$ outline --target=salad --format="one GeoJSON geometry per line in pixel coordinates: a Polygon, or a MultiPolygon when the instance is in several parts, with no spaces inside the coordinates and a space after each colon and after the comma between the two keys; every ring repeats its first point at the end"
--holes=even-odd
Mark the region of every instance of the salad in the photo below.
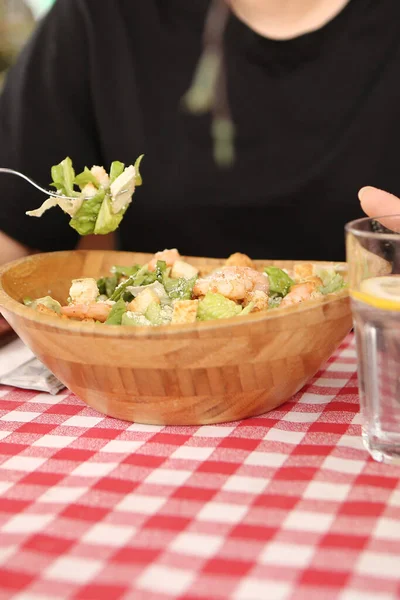
{"type": "Polygon", "coordinates": [[[298,305],[307,300],[322,298],[326,295],[336,293],[345,287],[345,282],[338,268],[317,266],[310,263],[299,263],[290,271],[267,265],[262,271],[258,270],[250,258],[243,254],[237,253],[230,256],[224,265],[208,273],[202,273],[180,255],[176,248],[157,252],[147,264],[137,265],[113,266],[109,274],[97,280],[92,277],[72,280],[67,305],[62,305],[50,296],[36,299],[25,298],[24,303],[37,311],[63,319],[104,323],[108,325],[141,326],[154,326],[239,317],[254,312],[274,310],[290,306],[298,305]]]}
{"type": "Polygon", "coordinates": [[[73,199],[50,197],[37,209],[26,212],[28,216],[40,217],[50,208],[58,206],[71,217],[69,224],[82,236],[92,234],[103,235],[116,231],[131,201],[136,187],[142,184],[139,168],[143,155],[136,160],[135,164],[125,167],[124,163],[115,160],[111,165],[109,173],[101,166],[94,166],[90,169],[86,167],[80,174],[76,175],[71,159],[67,157],[59,164],[52,167],[51,171],[52,181],[51,186],[56,188],[58,194],[69,197],[73,199]]]}

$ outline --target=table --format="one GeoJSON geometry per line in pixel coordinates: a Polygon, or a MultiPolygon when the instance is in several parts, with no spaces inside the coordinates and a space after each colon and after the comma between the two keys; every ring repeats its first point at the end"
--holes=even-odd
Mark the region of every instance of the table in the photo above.
{"type": "Polygon", "coordinates": [[[70,598],[82,600],[201,600],[389,600],[400,597],[400,467],[375,464],[361,446],[354,344],[350,336],[319,374],[294,399],[269,414],[240,422],[208,427],[161,427],[127,423],[105,417],[87,407],[70,392],[54,396],[0,387],[0,600],[54,600],[70,598]]]}

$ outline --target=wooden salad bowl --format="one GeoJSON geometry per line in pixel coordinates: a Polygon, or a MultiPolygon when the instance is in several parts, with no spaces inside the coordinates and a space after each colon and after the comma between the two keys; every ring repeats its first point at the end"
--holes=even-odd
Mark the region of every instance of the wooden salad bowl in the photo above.
{"type": "MultiPolygon", "coordinates": [[[[90,406],[104,414],[124,420],[150,424],[193,425],[226,422],[262,414],[280,405],[301,389],[328,359],[351,329],[352,320],[347,290],[293,307],[256,313],[246,316],[192,324],[155,327],[125,327],[66,320],[41,314],[22,304],[24,296],[35,298],[50,295],[65,305],[72,278],[107,276],[112,265],[145,264],[151,256],[146,254],[110,251],[88,251],[84,250],[38,254],[8,264],[0,270],[0,311],[24,342],[35,354],[69,389],[90,406]]],[[[224,260],[186,257],[204,272],[223,264],[224,260]]],[[[258,268],[271,265],[290,269],[295,262],[259,260],[254,261],[258,268]]]]}

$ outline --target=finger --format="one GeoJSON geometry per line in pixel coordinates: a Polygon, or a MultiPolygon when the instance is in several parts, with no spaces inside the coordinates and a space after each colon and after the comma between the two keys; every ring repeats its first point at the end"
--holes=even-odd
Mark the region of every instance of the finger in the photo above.
{"type": "MultiPolygon", "coordinates": [[[[373,187],[368,186],[363,188],[359,192],[359,197],[363,211],[370,217],[376,217],[384,215],[400,215],[400,199],[389,193],[373,187]]],[[[382,224],[390,229],[400,230],[398,226],[394,227],[394,223],[393,219],[378,219],[382,224]]],[[[400,225],[400,219],[399,217],[397,225],[400,225]]]]}

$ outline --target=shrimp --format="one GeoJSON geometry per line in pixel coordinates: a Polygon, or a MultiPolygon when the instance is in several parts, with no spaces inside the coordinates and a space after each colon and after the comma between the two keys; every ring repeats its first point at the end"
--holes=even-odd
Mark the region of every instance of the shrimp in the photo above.
{"type": "Polygon", "coordinates": [[[252,292],[259,291],[263,292],[268,295],[269,287],[269,283],[268,278],[261,273],[249,267],[225,266],[218,270],[213,272],[206,277],[196,281],[193,292],[195,296],[203,296],[208,292],[218,293],[230,299],[239,301],[248,299],[252,292]]]}
{"type": "Polygon", "coordinates": [[[167,266],[168,267],[172,267],[177,260],[180,259],[180,255],[177,249],[165,249],[165,250],[157,252],[147,265],[148,271],[156,271],[157,261],[165,261],[167,266]]]}
{"type": "Polygon", "coordinates": [[[45,315],[50,316],[61,318],[61,315],[49,308],[43,304],[38,303],[36,307],[36,311],[45,315]]]}
{"type": "Polygon", "coordinates": [[[95,302],[97,303],[85,304],[73,304],[61,307],[61,313],[66,316],[66,317],[83,321],[90,319],[96,320],[102,322],[106,321],[111,310],[112,306],[109,304],[101,302],[95,302]]]}
{"type": "Polygon", "coordinates": [[[317,281],[313,280],[314,281],[306,281],[306,282],[293,285],[290,291],[283,299],[280,305],[281,308],[295,305],[311,298],[313,294],[316,290],[318,285],[317,281]]]}

